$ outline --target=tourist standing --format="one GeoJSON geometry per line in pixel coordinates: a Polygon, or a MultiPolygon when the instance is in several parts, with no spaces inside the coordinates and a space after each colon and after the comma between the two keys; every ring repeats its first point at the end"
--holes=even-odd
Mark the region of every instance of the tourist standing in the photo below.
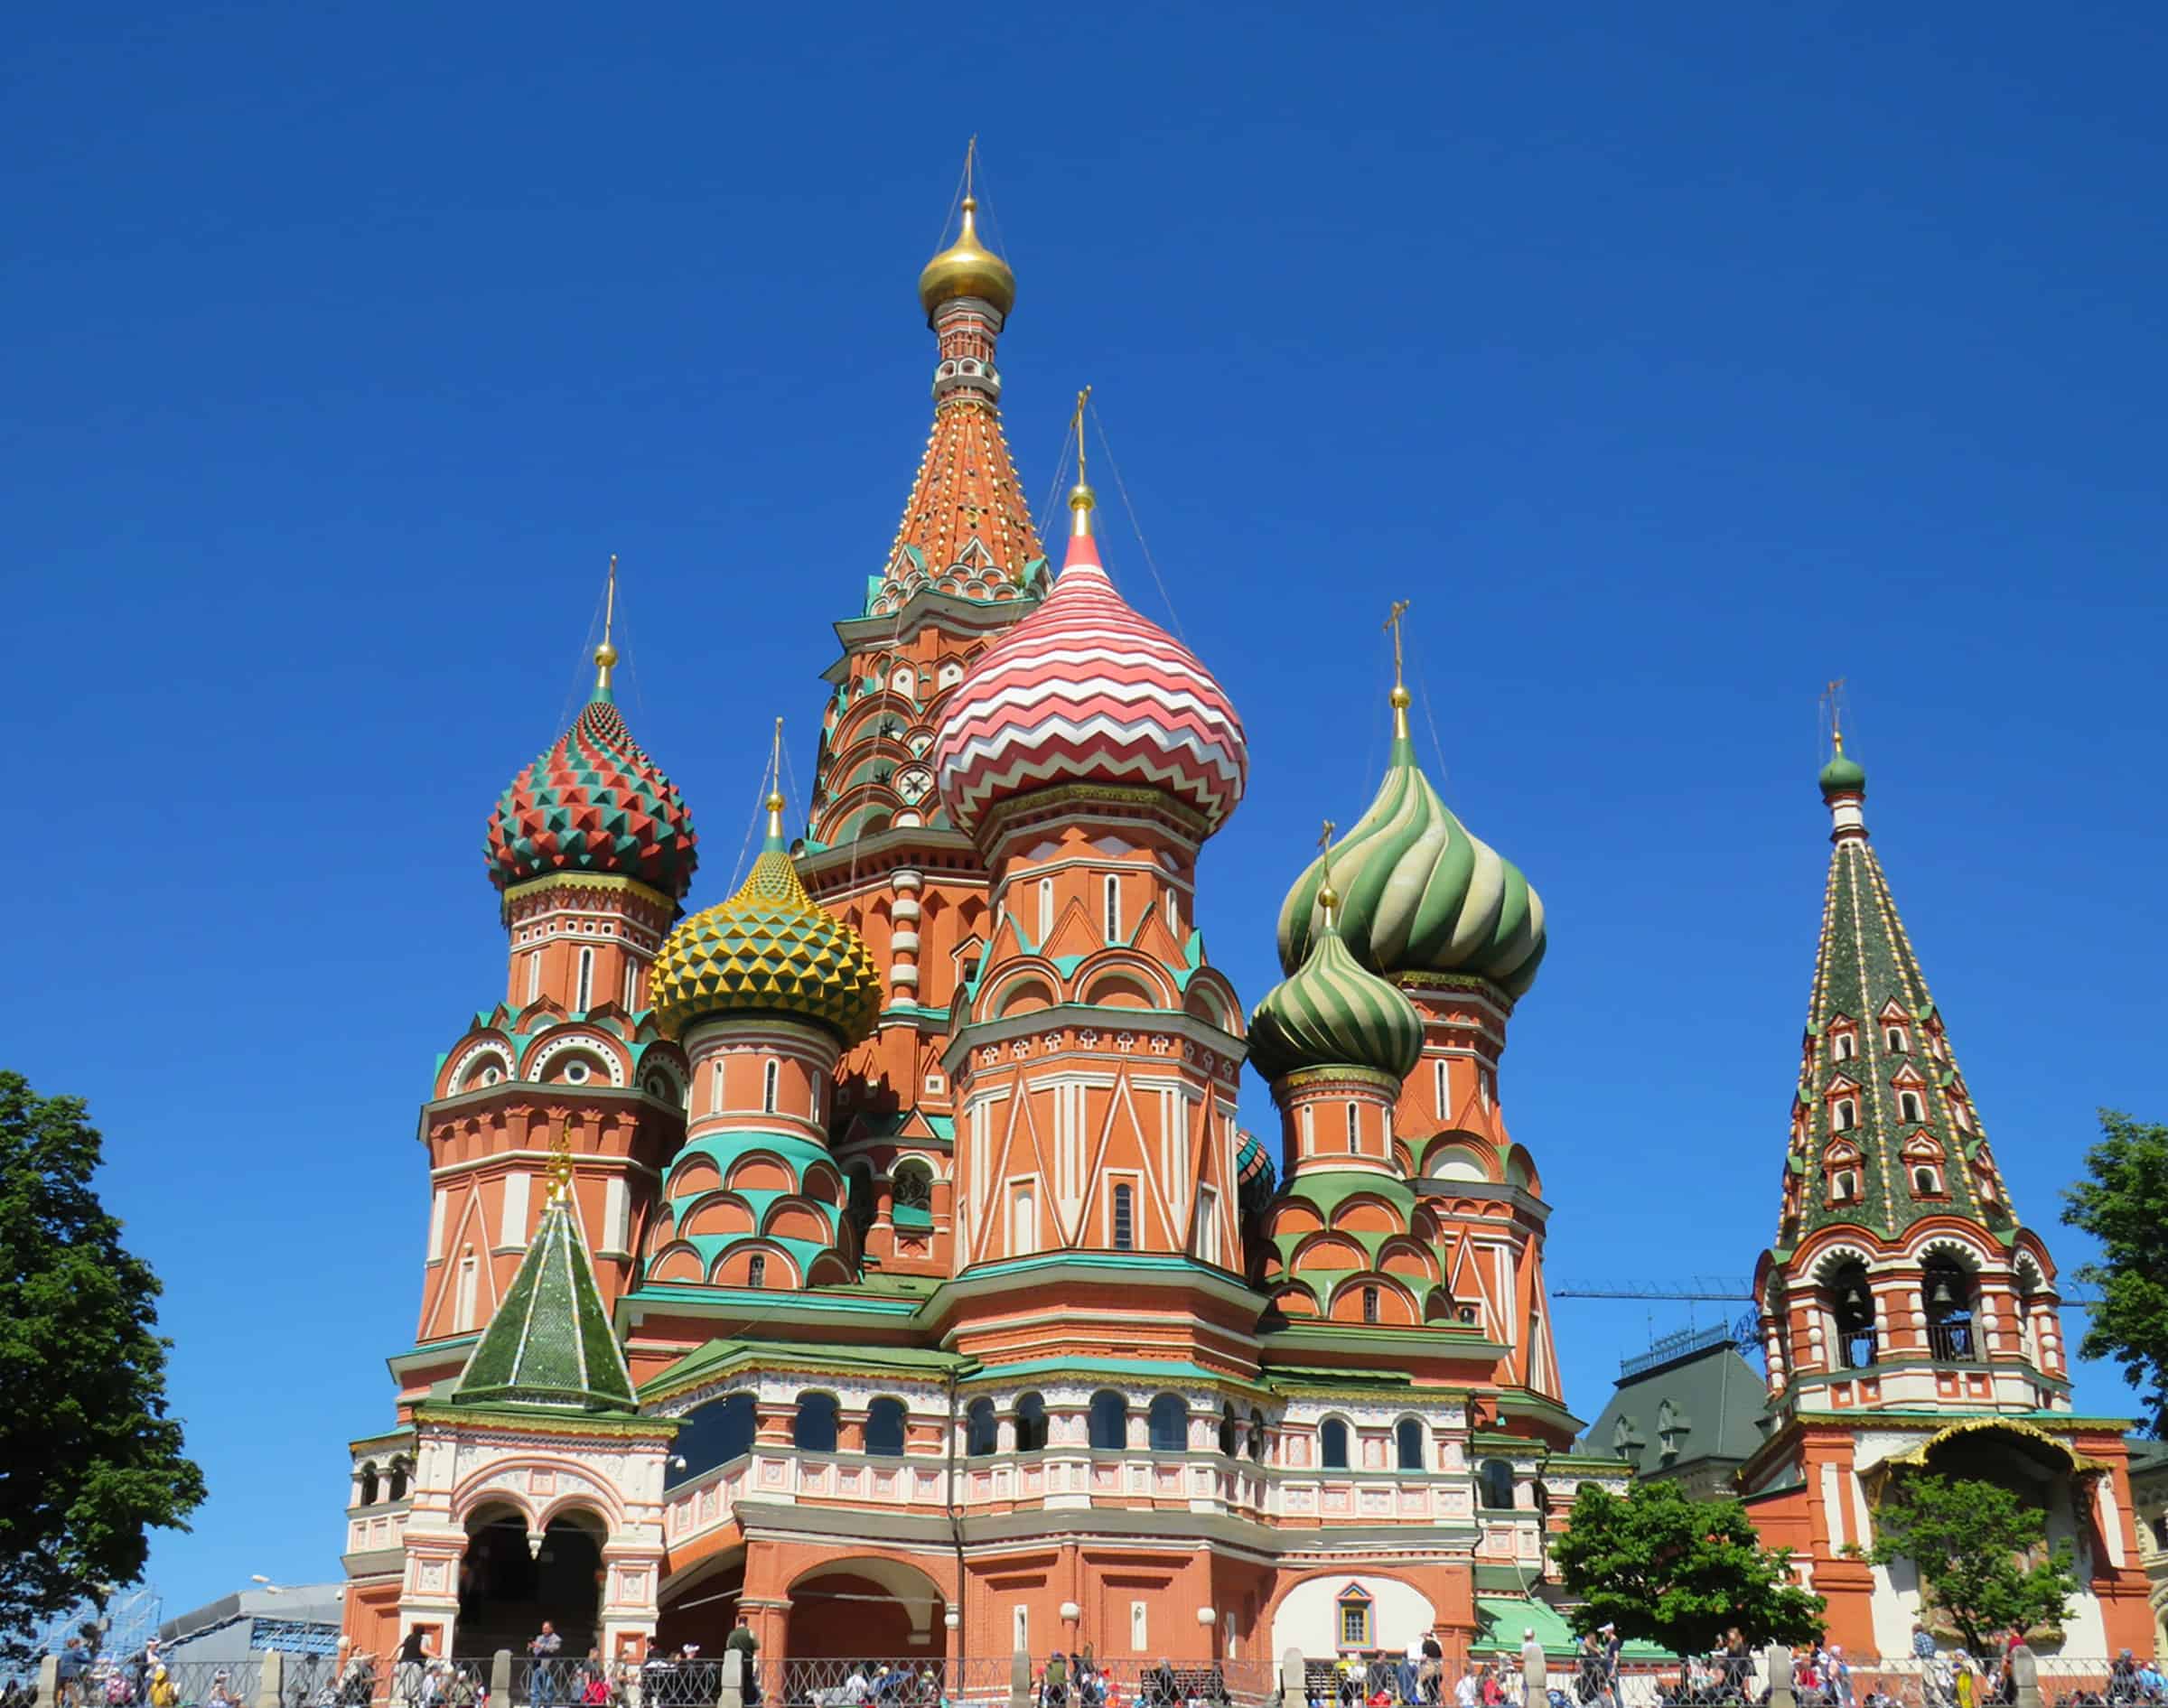
{"type": "Polygon", "coordinates": [[[550,1708],[556,1700],[556,1658],[562,1648],[562,1638],[550,1620],[545,1619],[528,1647],[533,1665],[529,1700],[535,1708],[550,1708]]]}
{"type": "Polygon", "coordinates": [[[725,1641],[725,1661],[730,1651],[737,1651],[741,1657],[742,1685],[747,1708],[756,1708],[761,1699],[757,1678],[757,1658],[759,1645],[747,1616],[741,1612],[733,1630],[725,1641]]]}

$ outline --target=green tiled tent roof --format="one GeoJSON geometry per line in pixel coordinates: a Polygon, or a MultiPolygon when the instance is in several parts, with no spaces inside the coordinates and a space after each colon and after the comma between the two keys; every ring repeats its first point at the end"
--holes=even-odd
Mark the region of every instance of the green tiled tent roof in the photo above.
{"type": "Polygon", "coordinates": [[[452,1396],[453,1405],[515,1405],[553,1406],[586,1412],[633,1411],[637,1405],[630,1374],[599,1293],[587,1254],[565,1199],[553,1191],[516,1275],[468,1360],[452,1396]]]}

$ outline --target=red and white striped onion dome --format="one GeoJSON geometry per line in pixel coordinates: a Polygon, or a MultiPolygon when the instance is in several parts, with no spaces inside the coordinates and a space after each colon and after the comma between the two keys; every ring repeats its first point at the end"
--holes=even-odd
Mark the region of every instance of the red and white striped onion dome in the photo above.
{"type": "Polygon", "coordinates": [[[968,833],[998,804],[1043,788],[1080,782],[1154,787],[1201,815],[1208,836],[1223,824],[1242,798],[1248,766],[1241,720],[1218,682],[1190,649],[1136,611],[1120,596],[1101,565],[1091,527],[1092,493],[1080,484],[1070,499],[1074,518],[1064,565],[1049,598],[976,662],[954,689],[932,751],[939,792],[953,820],[968,833]]]}

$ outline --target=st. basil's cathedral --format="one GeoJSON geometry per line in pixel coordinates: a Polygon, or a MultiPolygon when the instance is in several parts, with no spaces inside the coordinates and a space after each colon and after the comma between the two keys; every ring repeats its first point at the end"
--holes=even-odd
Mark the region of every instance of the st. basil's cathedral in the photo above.
{"type": "MultiPolygon", "coordinates": [[[[607,634],[590,702],[561,739],[515,778],[490,818],[487,861],[509,946],[506,990],[444,1053],[419,1125],[432,1186],[417,1331],[396,1356],[397,1426],[352,1443],[345,1636],[380,1657],[418,1628],[442,1656],[522,1650],[542,1619],[614,1659],[754,1629],[763,1659],[1073,1653],[1196,1664],[1399,1648],[1434,1627],[1450,1657],[1561,1630],[1547,1545],[1582,1484],[1623,1489],[1634,1469],[1567,1409],[1547,1311],[1544,1180],[1505,1122],[1500,1058],[1547,947],[1544,906],[1519,868],[1466,830],[1420,766],[1396,680],[1391,756],[1369,807],[1294,879],[1276,923],[1283,980],[1248,1014],[1195,927],[1200,852],[1241,803],[1251,760],[1239,715],[1205,663],[1127,603],[1101,564],[1092,489],[1074,487],[1058,572],[1035,527],[1002,430],[997,346],[1016,297],[1012,269],[981,242],[967,197],[958,236],[919,280],[937,349],[933,427],[893,542],[836,635],[806,834],[792,840],[771,792],[764,845],[734,894],[687,914],[699,850],[688,807],[614,705],[607,634]],[[1246,1062],[1280,1112],[1276,1147],[1237,1120],[1246,1062]]],[[[1902,1651],[1918,1586],[1860,1557],[1881,1484],[1910,1463],[2017,1478],[2078,1548],[2087,1593],[2066,1634],[2074,1654],[2152,1645],[2118,1421],[2071,1414],[2052,1259],[2015,1215],[1864,828],[1864,775],[1841,751],[1821,778],[1835,846],[1774,1246],[1756,1275],[1768,1375],[1739,1488],[1857,1653],[1902,1651]]]]}

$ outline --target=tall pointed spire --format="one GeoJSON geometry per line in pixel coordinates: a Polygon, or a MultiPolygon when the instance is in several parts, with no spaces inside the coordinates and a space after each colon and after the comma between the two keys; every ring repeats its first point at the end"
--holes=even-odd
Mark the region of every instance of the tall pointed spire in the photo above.
{"type": "Polygon", "coordinates": [[[519,1405],[585,1412],[634,1411],[638,1404],[629,1371],[571,1212],[568,1158],[559,1157],[552,1190],[518,1272],[470,1358],[453,1395],[453,1405],[519,1405]]]}
{"type": "Polygon", "coordinates": [[[869,602],[868,615],[886,614],[927,588],[984,602],[1016,599],[1030,587],[1043,562],[1043,553],[1003,433],[998,409],[1002,382],[995,360],[996,345],[1015,298],[1015,278],[1006,262],[986,247],[977,232],[978,201],[968,191],[977,139],[967,159],[967,183],[957,240],[928,262],[920,278],[920,299],[940,347],[933,384],[935,423],[882,577],[869,602]]]}
{"type": "Polygon", "coordinates": [[[1864,821],[1864,770],[1844,752],[1841,730],[1818,782],[1833,818],[1833,842],[1805,1041],[1780,1247],[1790,1247],[1815,1228],[1842,1222],[1892,1238],[1926,1218],[1958,1217],[2002,1233],[2015,1226],[1988,1143],[1864,821]]]}

